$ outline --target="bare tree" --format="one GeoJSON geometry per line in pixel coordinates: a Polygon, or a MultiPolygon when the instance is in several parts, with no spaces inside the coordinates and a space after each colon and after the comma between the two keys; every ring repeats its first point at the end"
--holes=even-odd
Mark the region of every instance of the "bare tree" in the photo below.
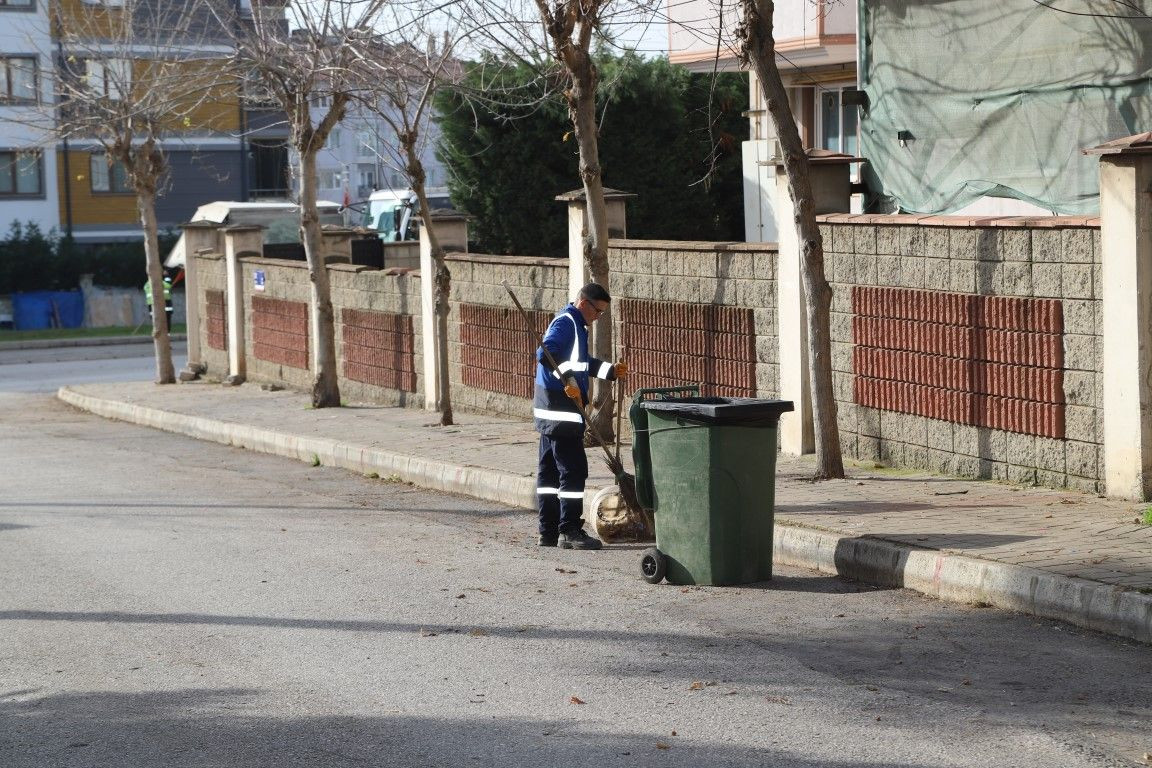
{"type": "Polygon", "coordinates": [[[59,47],[53,87],[59,102],[51,123],[51,134],[94,149],[92,171],[113,183],[122,179],[134,191],[144,237],[148,279],[153,299],[153,335],[157,366],[157,384],[175,383],[167,315],[163,310],[164,282],[159,250],[156,199],[164,192],[171,148],[192,137],[220,131],[237,106],[235,96],[222,84],[220,36],[213,32],[212,15],[202,0],[126,0],[118,5],[53,4],[52,26],[59,47]]]}
{"type": "MultiPolygon", "coordinates": [[[[597,45],[610,46],[618,28],[650,20],[654,4],[645,0],[532,0],[536,18],[530,20],[517,3],[501,3],[479,0],[478,11],[474,11],[478,29],[498,49],[516,56],[544,50],[562,71],[562,88],[578,149],[580,181],[584,192],[587,231],[583,245],[584,261],[592,280],[607,287],[610,283],[607,210],[599,151],[599,129],[596,102],[601,75],[594,59],[597,45]]],[[[601,434],[610,440],[614,432],[612,387],[596,379],[592,420],[601,434]]],[[[615,356],[610,311],[593,330],[592,352],[598,358],[609,360],[615,356]]],[[[534,57],[530,55],[523,59],[534,64],[534,57]]]]}
{"type": "Polygon", "coordinates": [[[449,373],[448,326],[451,275],[445,261],[445,252],[432,225],[432,210],[428,202],[427,175],[422,158],[427,144],[434,95],[438,89],[460,81],[461,68],[453,56],[455,39],[452,21],[442,12],[438,17],[439,35],[430,28],[428,13],[422,4],[397,3],[390,7],[391,31],[377,35],[373,46],[362,51],[364,57],[359,63],[360,86],[354,98],[359,109],[380,119],[391,131],[373,149],[384,163],[401,174],[417,197],[424,237],[428,240],[435,269],[434,282],[436,357],[437,377],[441,383],[436,404],[440,426],[454,423],[449,373]],[[427,40],[422,50],[407,40],[427,40]]]}
{"type": "Polygon", "coordinates": [[[775,59],[773,28],[774,3],[770,0],[740,0],[742,18],[736,34],[742,45],[740,54],[744,63],[753,67],[761,84],[767,107],[777,131],[795,212],[795,224],[802,253],[802,279],[806,302],[809,368],[817,465],[815,475],[818,479],[843,478],[844,471],[832,377],[830,318],[832,291],[825,277],[823,242],[815,217],[815,208],[809,173],[809,163],[795,122],[775,59]]]}
{"type": "Polygon", "coordinates": [[[349,3],[338,0],[289,0],[282,4],[252,3],[252,23],[237,29],[234,41],[238,71],[247,77],[248,91],[261,102],[273,102],[283,112],[297,159],[295,173],[299,187],[300,233],[306,256],[311,286],[310,310],[313,347],[312,405],[318,408],[340,406],[335,340],[335,324],[328,271],[323,258],[320,220],[318,215],[316,158],[335,126],[343,119],[357,84],[357,65],[366,58],[364,51],[370,48],[386,2],[382,0],[349,3]],[[313,119],[312,103],[327,103],[318,119],[313,119]]]}

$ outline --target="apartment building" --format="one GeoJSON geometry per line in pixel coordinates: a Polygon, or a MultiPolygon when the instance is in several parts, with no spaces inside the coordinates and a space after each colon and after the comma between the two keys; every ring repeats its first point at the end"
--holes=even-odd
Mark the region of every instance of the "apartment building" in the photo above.
{"type": "Polygon", "coordinates": [[[0,0],[0,234],[6,231],[13,221],[38,224],[45,232],[59,226],[59,209],[55,182],[56,160],[50,122],[46,123],[43,105],[51,103],[52,44],[48,10],[42,0],[0,0]]]}
{"type": "MultiPolygon", "coordinates": [[[[122,167],[108,161],[99,142],[76,131],[65,135],[52,120],[58,105],[52,87],[57,78],[77,77],[108,99],[125,99],[134,88],[148,87],[149,55],[155,55],[155,38],[116,33],[130,0],[0,0],[0,81],[5,89],[0,101],[0,220],[34,221],[84,243],[136,240],[142,235],[135,197],[122,167]]],[[[286,199],[290,194],[286,124],[271,104],[241,99],[236,86],[222,81],[213,84],[194,104],[173,110],[177,114],[161,134],[169,169],[157,199],[157,217],[162,228],[174,228],[187,220],[199,205],[216,200],[286,199]]],[[[178,73],[193,79],[213,77],[214,62],[231,51],[225,36],[211,33],[211,24],[193,22],[179,35],[174,34],[164,56],[179,55],[178,73]]],[[[131,11],[153,19],[162,15],[168,0],[136,0],[131,11]]],[[[242,19],[251,8],[242,0],[235,7],[242,19]]]]}

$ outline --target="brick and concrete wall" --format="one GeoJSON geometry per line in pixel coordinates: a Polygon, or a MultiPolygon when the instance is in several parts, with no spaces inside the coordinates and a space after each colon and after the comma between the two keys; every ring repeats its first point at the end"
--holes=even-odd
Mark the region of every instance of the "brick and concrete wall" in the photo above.
{"type": "Polygon", "coordinates": [[[449,325],[449,357],[452,400],[454,407],[466,410],[530,417],[535,342],[531,342],[526,327],[500,282],[506,280],[540,332],[545,331],[553,315],[568,302],[568,261],[559,259],[455,253],[448,257],[447,264],[452,276],[449,325]]]}
{"type": "Polygon", "coordinates": [[[776,397],[778,385],[775,249],[771,244],[714,243],[614,240],[610,242],[609,261],[612,266],[610,291],[616,300],[616,337],[621,357],[629,361],[633,374],[625,384],[628,393],[640,387],[667,386],[700,383],[704,395],[776,397]]]}
{"type": "Polygon", "coordinates": [[[1100,245],[1098,224],[1088,219],[1057,217],[1033,220],[942,217],[829,215],[821,217],[828,276],[834,290],[832,324],[834,374],[842,443],[848,457],[951,474],[1101,491],[1100,245]]]}
{"type": "MultiPolygon", "coordinates": [[[[188,296],[186,300],[198,302],[200,322],[199,332],[201,336],[200,357],[208,375],[220,379],[228,376],[228,359],[226,313],[226,296],[227,292],[224,256],[219,253],[204,253],[193,256],[191,265],[197,272],[198,297],[188,296]]],[[[195,331],[190,327],[189,334],[195,331]]]]}
{"type": "Polygon", "coordinates": [[[244,329],[247,366],[247,377],[251,380],[283,383],[295,388],[306,389],[311,388],[310,353],[311,347],[308,313],[311,291],[307,267],[304,262],[245,256],[240,258],[244,291],[244,329]],[[264,272],[264,290],[254,291],[254,273],[258,270],[264,272]]]}
{"type": "MultiPolygon", "coordinates": [[[[943,473],[1102,491],[1100,233],[1094,221],[1059,217],[1034,220],[829,215],[821,217],[828,278],[833,290],[831,319],[834,383],[843,448],[850,458],[943,473]]],[[[778,397],[781,390],[778,257],[773,245],[612,240],[609,253],[617,354],[633,366],[627,388],[701,383],[705,394],[778,397]]],[[[500,282],[507,279],[540,331],[569,298],[568,260],[456,253],[447,258],[452,277],[449,353],[452,400],[458,410],[529,417],[533,345],[500,282]]],[[[348,400],[407,405],[424,404],[420,273],[330,264],[343,397],[348,400]]],[[[265,270],[265,298],[307,304],[310,293],[305,263],[243,257],[249,379],[309,389],[311,371],[254,354],[253,270],[265,270]]],[[[202,316],[209,317],[225,282],[221,259],[199,256],[202,316]]],[[[219,339],[222,328],[214,320],[201,325],[209,374],[227,375],[227,356],[207,338],[219,339]]]]}
{"type": "Polygon", "coordinates": [[[380,270],[338,264],[328,266],[336,320],[337,353],[342,397],[349,402],[370,402],[391,405],[418,405],[423,403],[420,300],[419,275],[403,268],[380,270]]]}

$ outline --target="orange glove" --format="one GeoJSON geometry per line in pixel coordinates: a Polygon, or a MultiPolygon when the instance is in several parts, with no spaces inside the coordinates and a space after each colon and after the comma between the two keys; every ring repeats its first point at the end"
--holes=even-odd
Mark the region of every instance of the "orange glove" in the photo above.
{"type": "Polygon", "coordinates": [[[581,391],[576,383],[569,381],[567,381],[564,386],[564,391],[566,395],[578,405],[582,405],[583,403],[581,391]]]}
{"type": "Polygon", "coordinates": [[[629,375],[629,368],[627,363],[623,361],[615,362],[614,368],[615,374],[617,378],[623,378],[629,375]]]}

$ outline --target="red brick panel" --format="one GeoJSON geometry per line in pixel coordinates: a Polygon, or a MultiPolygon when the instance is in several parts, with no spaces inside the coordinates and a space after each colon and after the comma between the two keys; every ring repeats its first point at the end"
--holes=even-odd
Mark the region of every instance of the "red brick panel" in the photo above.
{"type": "Polygon", "coordinates": [[[227,319],[225,295],[223,290],[207,290],[206,295],[206,316],[207,344],[210,348],[227,351],[227,319]]]}
{"type": "Polygon", "coordinates": [[[413,321],[410,315],[344,308],[342,312],[343,374],[348,379],[384,388],[415,393],[417,385],[415,366],[413,321]]]}
{"type": "Polygon", "coordinates": [[[879,287],[857,286],[853,288],[854,398],[861,405],[950,421],[1055,438],[1064,438],[1062,305],[1058,300],[999,297],[879,287]]]}
{"type": "Polygon", "coordinates": [[[623,358],[630,363],[631,374],[627,381],[627,389],[679,386],[699,383],[703,394],[733,397],[752,397],[756,395],[756,355],[753,310],[746,308],[623,299],[620,303],[623,358]]]}
{"type": "Polygon", "coordinates": [[[252,323],[253,353],[257,359],[303,369],[309,369],[308,329],[308,305],[304,302],[297,302],[254,295],[252,302],[252,323]]]}
{"type": "MultiPolygon", "coordinates": [[[[536,343],[530,335],[519,312],[513,308],[497,307],[473,304],[461,304],[459,309],[462,379],[466,386],[528,399],[532,398],[534,389],[536,343]]],[[[544,335],[555,313],[530,309],[528,313],[537,333],[544,335]]]]}

